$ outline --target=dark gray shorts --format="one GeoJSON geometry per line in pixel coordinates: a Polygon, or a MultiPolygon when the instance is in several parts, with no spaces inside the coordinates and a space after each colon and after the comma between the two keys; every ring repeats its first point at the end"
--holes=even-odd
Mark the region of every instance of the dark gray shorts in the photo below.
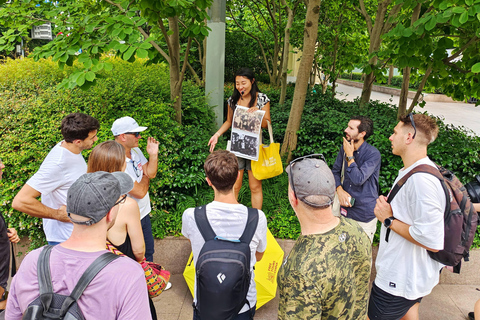
{"type": "Polygon", "coordinates": [[[375,319],[384,320],[396,320],[400,319],[407,313],[410,308],[418,302],[419,304],[423,298],[419,298],[415,300],[409,300],[405,298],[392,295],[384,291],[378,287],[373,282],[370,296],[368,308],[368,316],[371,320],[375,319]]]}
{"type": "Polygon", "coordinates": [[[237,157],[239,168],[239,170],[245,170],[243,169],[251,170],[251,160],[243,158],[237,157]]]}

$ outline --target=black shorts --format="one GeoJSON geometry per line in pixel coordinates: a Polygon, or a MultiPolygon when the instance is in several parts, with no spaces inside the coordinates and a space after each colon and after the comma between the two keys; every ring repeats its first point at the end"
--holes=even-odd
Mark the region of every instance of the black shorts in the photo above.
{"type": "Polygon", "coordinates": [[[375,319],[384,320],[397,320],[402,318],[408,311],[411,307],[417,303],[421,303],[422,297],[415,300],[409,300],[405,298],[397,296],[392,295],[384,291],[378,287],[373,282],[370,296],[368,308],[368,316],[371,320],[375,319]]]}

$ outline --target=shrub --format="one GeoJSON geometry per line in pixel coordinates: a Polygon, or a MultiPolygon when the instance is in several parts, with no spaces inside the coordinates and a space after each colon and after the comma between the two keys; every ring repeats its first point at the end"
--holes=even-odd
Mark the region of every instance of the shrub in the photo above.
{"type": "MultiPolygon", "coordinates": [[[[180,231],[177,217],[169,217],[169,212],[187,196],[204,187],[203,162],[209,152],[206,143],[211,134],[214,114],[206,102],[203,90],[187,82],[184,86],[183,103],[183,127],[174,121],[174,114],[172,104],[169,100],[168,68],[163,64],[144,66],[141,62],[129,63],[114,59],[110,59],[114,66],[112,72],[104,72],[96,85],[85,91],[79,89],[69,90],[57,89],[56,85],[73,69],[61,71],[55,64],[48,60],[43,60],[35,63],[30,59],[8,61],[0,67],[0,127],[2,138],[0,152],[6,166],[4,178],[1,183],[4,214],[11,225],[18,227],[21,235],[29,235],[35,247],[44,242],[44,238],[40,220],[15,211],[11,207],[12,199],[29,178],[37,169],[51,148],[62,139],[59,129],[62,118],[72,112],[84,112],[97,118],[101,125],[98,135],[100,142],[113,138],[110,129],[114,119],[127,115],[133,116],[140,124],[150,127],[145,135],[156,137],[160,144],[158,177],[152,181],[150,188],[153,211],[152,221],[158,225],[158,218],[162,219],[161,227],[155,230],[156,237],[162,237],[166,234],[179,234],[180,231]],[[168,221],[177,221],[174,225],[168,221]]],[[[146,144],[146,139],[142,139],[139,146],[143,149],[146,144]]],[[[85,151],[83,155],[87,159],[90,151],[85,151]]]]}

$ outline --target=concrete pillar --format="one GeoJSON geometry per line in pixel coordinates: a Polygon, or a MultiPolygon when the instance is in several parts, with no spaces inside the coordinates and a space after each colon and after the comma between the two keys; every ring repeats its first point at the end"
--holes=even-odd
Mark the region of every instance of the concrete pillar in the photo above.
{"type": "Polygon", "coordinates": [[[216,123],[217,129],[223,124],[224,84],[225,43],[225,27],[226,5],[226,0],[214,0],[212,5],[209,10],[210,19],[207,23],[207,26],[212,30],[207,37],[206,60],[205,91],[208,96],[209,94],[209,104],[214,107],[216,118],[216,123]]]}

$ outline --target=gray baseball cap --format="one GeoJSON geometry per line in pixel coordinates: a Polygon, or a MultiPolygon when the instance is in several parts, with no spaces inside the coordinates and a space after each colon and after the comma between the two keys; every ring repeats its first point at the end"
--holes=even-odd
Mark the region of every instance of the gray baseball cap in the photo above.
{"type": "Polygon", "coordinates": [[[100,221],[115,205],[121,195],[126,195],[133,187],[133,180],[127,173],[121,172],[115,172],[111,173],[100,171],[83,174],[72,185],[69,189],[67,195],[67,213],[73,223],[87,225],[91,225],[100,221]],[[69,214],[73,214],[89,218],[91,220],[83,221],[77,221],[71,218],[69,214]]]}
{"type": "Polygon", "coordinates": [[[335,180],[332,172],[328,166],[323,160],[317,158],[311,157],[309,156],[297,159],[293,161],[287,166],[286,171],[288,174],[290,184],[297,198],[310,206],[317,208],[326,208],[332,205],[334,199],[335,189],[335,180]]]}

